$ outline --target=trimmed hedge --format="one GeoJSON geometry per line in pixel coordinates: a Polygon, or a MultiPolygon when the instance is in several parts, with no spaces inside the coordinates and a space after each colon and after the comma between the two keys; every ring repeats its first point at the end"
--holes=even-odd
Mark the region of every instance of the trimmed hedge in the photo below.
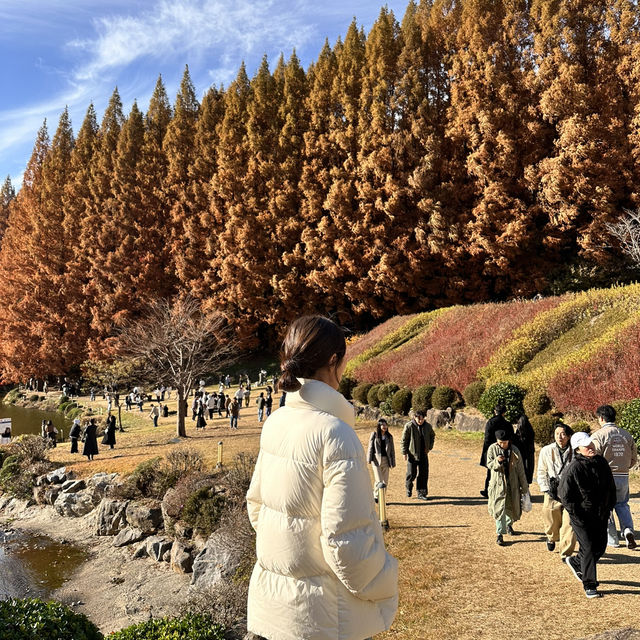
{"type": "Polygon", "coordinates": [[[640,447],[640,399],[634,399],[626,405],[619,416],[617,424],[631,433],[637,445],[640,447]]]}
{"type": "Polygon", "coordinates": [[[538,415],[530,417],[530,421],[534,431],[534,439],[536,443],[542,446],[552,443],[554,439],[555,424],[560,421],[548,413],[544,415],[538,415]]]}
{"type": "Polygon", "coordinates": [[[58,640],[62,639],[85,640],[103,640],[103,635],[95,625],[83,614],[75,612],[68,607],[56,601],[45,602],[39,599],[10,599],[0,601],[0,637],[12,640],[58,640]]]}
{"type": "Polygon", "coordinates": [[[432,385],[424,385],[419,387],[413,392],[412,399],[412,407],[413,411],[426,411],[432,408],[432,397],[436,387],[432,385]]]}
{"type": "Polygon", "coordinates": [[[157,619],[152,619],[129,627],[109,635],[107,640],[223,640],[225,636],[223,626],[214,623],[212,618],[205,614],[187,614],[179,618],[172,618],[168,617],[157,619]]]}
{"type": "Polygon", "coordinates": [[[369,383],[361,383],[354,388],[352,392],[352,398],[362,404],[367,404],[367,395],[373,384],[369,383]]]}
{"type": "Polygon", "coordinates": [[[412,405],[412,391],[408,388],[403,388],[394,393],[391,399],[391,407],[394,413],[404,415],[408,415],[412,405]]]}
{"type": "Polygon", "coordinates": [[[523,403],[524,412],[529,416],[542,415],[548,413],[552,407],[551,399],[544,393],[535,391],[531,391],[526,394],[523,403]]]}
{"type": "Polygon", "coordinates": [[[433,408],[441,410],[447,409],[448,407],[452,407],[456,404],[457,396],[457,392],[452,388],[448,386],[438,386],[434,391],[431,398],[431,401],[433,408]]]}
{"type": "Polygon", "coordinates": [[[338,391],[348,400],[352,399],[352,395],[353,391],[358,384],[354,378],[344,375],[343,375],[340,381],[338,391]]]}
{"type": "Polygon", "coordinates": [[[375,408],[379,406],[381,402],[379,395],[379,391],[383,385],[381,384],[374,384],[369,390],[367,397],[367,404],[371,407],[375,408]]]}
{"type": "Polygon", "coordinates": [[[574,423],[571,426],[574,432],[584,432],[590,435],[591,431],[591,425],[587,421],[583,420],[579,420],[574,423]]]}
{"type": "Polygon", "coordinates": [[[511,383],[505,382],[500,382],[488,388],[482,395],[477,408],[488,418],[492,417],[494,408],[499,402],[506,406],[505,418],[511,422],[515,422],[519,416],[524,413],[523,402],[525,395],[525,390],[511,383]]]}
{"type": "Polygon", "coordinates": [[[399,385],[395,383],[388,383],[380,385],[378,392],[378,398],[379,402],[384,402],[391,399],[394,394],[401,389],[399,385]]]}
{"type": "Polygon", "coordinates": [[[477,407],[481,397],[486,388],[486,384],[484,380],[477,380],[466,386],[462,394],[466,405],[476,408],[477,407]]]}

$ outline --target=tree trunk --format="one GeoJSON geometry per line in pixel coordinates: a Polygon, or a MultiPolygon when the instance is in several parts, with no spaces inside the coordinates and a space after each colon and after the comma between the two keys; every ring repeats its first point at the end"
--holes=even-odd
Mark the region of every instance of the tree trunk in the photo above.
{"type": "Polygon", "coordinates": [[[117,406],[118,408],[118,414],[119,430],[120,432],[124,432],[124,429],[122,425],[121,414],[121,404],[119,401],[117,406]]]}
{"type": "Polygon", "coordinates": [[[177,433],[176,431],[178,437],[186,437],[186,433],[185,418],[187,411],[187,401],[185,397],[185,391],[181,386],[177,390],[177,433]]]}

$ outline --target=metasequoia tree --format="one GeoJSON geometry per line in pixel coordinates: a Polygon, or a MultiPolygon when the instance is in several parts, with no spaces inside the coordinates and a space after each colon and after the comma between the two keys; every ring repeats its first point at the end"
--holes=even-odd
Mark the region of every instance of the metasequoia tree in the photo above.
{"type": "Polygon", "coordinates": [[[5,232],[8,221],[9,213],[9,208],[15,197],[15,190],[11,181],[10,176],[7,176],[4,182],[0,188],[0,244],[5,232]]]}
{"type": "Polygon", "coordinates": [[[220,314],[204,314],[197,300],[188,296],[171,300],[160,300],[149,304],[147,316],[127,325],[119,336],[117,354],[135,360],[141,375],[152,384],[161,382],[176,389],[178,402],[176,432],[178,437],[186,437],[185,417],[187,413],[187,399],[189,392],[202,376],[222,369],[235,360],[240,349],[229,330],[227,320],[220,314]]]}

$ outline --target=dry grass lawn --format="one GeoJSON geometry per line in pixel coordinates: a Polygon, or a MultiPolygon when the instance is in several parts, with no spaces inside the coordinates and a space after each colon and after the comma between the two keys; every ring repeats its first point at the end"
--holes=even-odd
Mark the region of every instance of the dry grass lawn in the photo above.
{"type": "MultiPolygon", "coordinates": [[[[398,467],[392,470],[388,497],[390,529],[386,535],[388,548],[400,561],[400,606],[393,628],[379,638],[402,640],[482,638],[488,640],[556,640],[582,637],[609,630],[640,626],[640,550],[609,550],[598,567],[603,599],[587,600],[581,587],[556,553],[546,551],[540,514],[541,496],[533,484],[534,509],[515,525],[517,536],[506,537],[507,547],[496,546],[494,524],[479,493],[483,485],[485,470],[477,465],[482,441],[475,435],[438,431],[434,450],[430,457],[430,501],[424,503],[404,495],[404,466],[397,450],[398,467]]],[[[218,440],[224,442],[224,461],[228,464],[237,451],[257,452],[260,430],[257,420],[254,389],[249,408],[242,410],[238,431],[229,431],[227,419],[214,418],[203,432],[196,433],[193,421],[187,420],[188,439],[175,444],[175,417],[162,418],[156,430],[145,412],[124,413],[126,433],[117,433],[117,445],[113,452],[100,445],[100,455],[91,463],[76,455],[69,455],[66,442],[53,451],[52,458],[85,476],[100,471],[130,472],[143,459],[164,455],[175,447],[189,446],[200,450],[209,464],[216,464],[218,440]]],[[[636,475],[631,484],[631,505],[635,520],[640,530],[640,483],[636,475]]],[[[373,426],[360,423],[356,429],[365,446],[373,426]]],[[[400,429],[393,429],[398,450],[400,429]]],[[[175,409],[175,402],[169,402],[170,409],[175,409]]]]}

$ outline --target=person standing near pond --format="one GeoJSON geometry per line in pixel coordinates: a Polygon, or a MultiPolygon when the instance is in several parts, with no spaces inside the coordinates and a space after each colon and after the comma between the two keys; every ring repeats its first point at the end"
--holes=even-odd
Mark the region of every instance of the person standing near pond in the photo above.
{"type": "Polygon", "coordinates": [[[72,426],[69,432],[69,437],[71,442],[71,446],[70,453],[78,453],[78,440],[81,434],[81,424],[79,418],[74,418],[72,426]]]}
{"type": "Polygon", "coordinates": [[[375,481],[374,492],[374,497],[376,504],[378,501],[378,485],[383,482],[388,488],[389,478],[389,469],[396,467],[395,458],[395,452],[393,436],[389,431],[386,419],[379,418],[376,430],[370,435],[367,458],[372,467],[375,481]]]}
{"type": "Polygon", "coordinates": [[[497,430],[496,435],[496,442],[490,446],[487,452],[486,464],[491,475],[488,488],[488,512],[495,519],[498,545],[503,546],[504,542],[503,538],[505,534],[514,535],[513,523],[520,519],[522,510],[521,503],[522,497],[529,492],[529,486],[526,478],[522,456],[517,447],[511,444],[512,435],[505,430],[497,430]]]}
{"type": "Polygon", "coordinates": [[[97,426],[95,418],[91,418],[89,423],[85,426],[82,438],[84,443],[82,455],[87,456],[88,460],[92,461],[95,455],[99,454],[97,439],[97,426]]]}
{"type": "Polygon", "coordinates": [[[247,617],[247,631],[269,639],[363,640],[390,628],[398,606],[397,562],[385,549],[382,531],[371,496],[369,475],[364,450],[354,430],[355,409],[337,390],[345,363],[346,342],[342,330],[326,317],[307,316],[294,321],[287,331],[281,354],[281,388],[288,392],[287,404],[267,419],[262,430],[259,455],[247,496],[247,507],[251,523],[256,532],[257,561],[250,580],[247,617]]]}
{"type": "Polygon", "coordinates": [[[116,431],[116,420],[115,415],[108,414],[106,421],[106,426],[104,435],[102,440],[102,444],[109,445],[110,448],[113,449],[116,443],[116,439],[115,435],[116,431]]]}

